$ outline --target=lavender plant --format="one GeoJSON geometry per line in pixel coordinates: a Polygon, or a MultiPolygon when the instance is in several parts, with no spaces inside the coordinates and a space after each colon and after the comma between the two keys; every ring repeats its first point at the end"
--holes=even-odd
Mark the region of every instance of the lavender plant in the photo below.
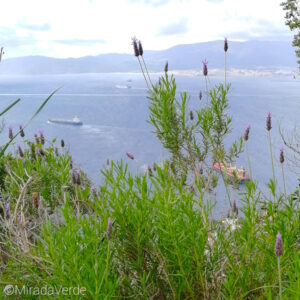
{"type": "MultiPolygon", "coordinates": [[[[240,153],[241,141],[227,151],[223,141],[230,132],[231,118],[227,115],[229,86],[220,85],[209,91],[209,103],[199,102],[199,108],[190,109],[187,93],[177,94],[175,78],[169,75],[168,63],[163,74],[157,84],[152,83],[145,61],[140,60],[149,89],[148,94],[151,121],[159,139],[170,154],[169,161],[161,165],[148,166],[146,174],[131,174],[123,162],[108,161],[103,172],[103,182],[97,190],[93,187],[82,171],[78,169],[68,153],[64,151],[65,141],[59,148],[47,140],[47,134],[36,135],[36,141],[22,139],[22,144],[13,153],[4,155],[0,161],[7,171],[1,183],[3,202],[0,211],[0,229],[1,281],[17,281],[29,286],[80,286],[86,288],[85,299],[277,299],[300,299],[299,279],[300,269],[300,211],[288,195],[284,201],[278,190],[273,189],[277,204],[270,201],[265,214],[261,214],[259,206],[263,197],[255,181],[249,181],[241,193],[241,200],[234,199],[230,205],[228,218],[213,220],[213,206],[204,200],[204,194],[213,183],[212,162],[227,163],[240,153]]],[[[132,153],[124,152],[129,162],[138,162],[132,153]]],[[[251,131],[248,125],[244,135],[246,146],[251,131]]],[[[138,57],[143,56],[142,45],[137,40],[138,57]]],[[[286,157],[282,150],[279,157],[282,167],[286,157]]],[[[267,130],[271,130],[271,122],[267,122],[267,130]]],[[[71,295],[69,299],[78,299],[71,295]]]]}
{"type": "MultiPolygon", "coordinates": [[[[202,183],[202,192],[211,187],[212,177],[212,161],[218,161],[225,164],[238,156],[242,149],[242,138],[237,142],[235,142],[229,150],[225,150],[224,141],[225,137],[230,133],[231,117],[227,116],[229,86],[225,86],[221,84],[209,91],[207,82],[208,70],[207,61],[203,60],[203,74],[205,78],[207,99],[210,100],[205,107],[189,111],[187,107],[189,98],[186,92],[181,93],[179,99],[178,98],[176,82],[174,76],[168,74],[168,61],[164,69],[164,75],[159,78],[158,83],[153,85],[150,81],[150,77],[147,68],[141,66],[141,70],[148,87],[148,96],[150,113],[149,118],[161,143],[170,152],[170,166],[171,170],[180,181],[191,183],[195,180],[202,183]]],[[[137,57],[136,47],[134,43],[134,52],[137,57]]]]}

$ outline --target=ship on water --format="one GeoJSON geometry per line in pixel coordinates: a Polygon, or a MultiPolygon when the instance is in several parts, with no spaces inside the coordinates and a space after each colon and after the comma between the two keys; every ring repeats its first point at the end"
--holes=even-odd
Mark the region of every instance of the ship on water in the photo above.
{"type": "Polygon", "coordinates": [[[222,163],[216,162],[213,163],[213,168],[218,171],[219,171],[224,174],[224,173],[231,179],[237,179],[240,184],[241,182],[241,184],[249,181],[250,179],[248,172],[243,167],[239,168],[229,165],[230,166],[226,166],[222,163]]]}
{"type": "Polygon", "coordinates": [[[119,89],[131,89],[132,87],[130,83],[125,84],[127,85],[116,85],[115,87],[119,89]]]}
{"type": "Polygon", "coordinates": [[[67,125],[74,125],[78,126],[83,125],[83,123],[76,115],[74,118],[70,119],[49,119],[48,122],[51,123],[55,123],[67,125]]]}

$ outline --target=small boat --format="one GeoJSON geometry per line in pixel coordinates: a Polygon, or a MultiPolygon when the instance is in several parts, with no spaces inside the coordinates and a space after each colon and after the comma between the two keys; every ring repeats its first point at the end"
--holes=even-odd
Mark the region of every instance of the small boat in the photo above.
{"type": "Polygon", "coordinates": [[[115,87],[119,89],[131,89],[131,85],[132,84],[128,83],[125,85],[116,85],[115,87]]]}
{"type": "Polygon", "coordinates": [[[55,123],[67,125],[83,125],[82,121],[80,121],[80,119],[76,116],[72,119],[49,119],[48,122],[53,123],[55,123]]]}
{"type": "Polygon", "coordinates": [[[214,162],[213,164],[213,168],[218,171],[222,172],[223,174],[226,173],[229,178],[235,180],[233,179],[237,179],[240,183],[248,182],[250,179],[248,172],[243,167],[239,168],[239,169],[234,166],[230,166],[232,165],[225,167],[226,166],[222,163],[214,162]]]}

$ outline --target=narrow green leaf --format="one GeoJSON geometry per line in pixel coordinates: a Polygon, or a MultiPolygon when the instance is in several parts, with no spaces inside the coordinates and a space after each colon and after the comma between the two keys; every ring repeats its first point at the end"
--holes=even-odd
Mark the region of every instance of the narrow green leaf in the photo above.
{"type": "Polygon", "coordinates": [[[3,114],[4,114],[14,106],[22,99],[19,98],[13,102],[3,110],[0,114],[1,117],[3,114]]]}
{"type": "MultiPolygon", "coordinates": [[[[26,123],[23,128],[24,130],[32,121],[39,113],[44,107],[51,98],[60,88],[58,88],[49,95],[44,101],[38,109],[33,115],[26,123]]],[[[4,154],[5,152],[8,147],[19,134],[21,131],[21,130],[17,132],[10,141],[9,140],[1,151],[0,154],[0,159],[4,154]]]]}

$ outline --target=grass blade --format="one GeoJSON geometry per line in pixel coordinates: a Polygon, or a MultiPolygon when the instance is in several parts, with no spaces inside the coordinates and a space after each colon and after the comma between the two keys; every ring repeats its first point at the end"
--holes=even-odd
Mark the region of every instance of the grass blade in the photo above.
{"type": "Polygon", "coordinates": [[[14,106],[22,99],[19,98],[16,100],[3,110],[0,114],[1,117],[3,114],[4,114],[14,106]]]}
{"type": "Polygon", "coordinates": [[[30,119],[24,126],[25,129],[31,122],[40,112],[51,98],[60,88],[59,88],[55,90],[44,100],[44,101],[38,109],[33,115],[30,119]]]}
{"type": "MultiPolygon", "coordinates": [[[[40,112],[51,98],[60,88],[59,88],[54,91],[48,96],[37,110],[33,115],[26,123],[23,128],[24,130],[32,121],[40,112]]],[[[8,147],[19,134],[21,131],[21,130],[17,132],[10,141],[9,140],[1,150],[0,154],[0,158],[2,157],[8,147]]]]}

